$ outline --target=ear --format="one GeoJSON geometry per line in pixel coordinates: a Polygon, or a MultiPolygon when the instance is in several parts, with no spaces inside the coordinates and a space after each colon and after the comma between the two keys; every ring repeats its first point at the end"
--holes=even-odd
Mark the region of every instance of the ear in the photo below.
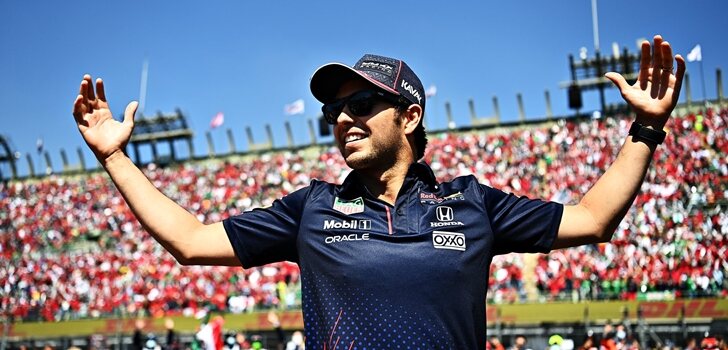
{"type": "Polygon", "coordinates": [[[411,104],[405,112],[401,114],[404,124],[405,134],[409,135],[413,134],[416,128],[419,124],[422,117],[422,107],[417,104],[411,104]]]}

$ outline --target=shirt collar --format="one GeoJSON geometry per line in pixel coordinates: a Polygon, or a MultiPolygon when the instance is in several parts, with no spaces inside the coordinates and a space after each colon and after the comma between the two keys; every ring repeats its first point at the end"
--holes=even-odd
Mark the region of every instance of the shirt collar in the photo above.
{"type": "MultiPolygon", "coordinates": [[[[402,187],[403,190],[415,185],[418,182],[422,182],[431,191],[435,190],[437,183],[436,177],[430,167],[425,162],[415,162],[410,165],[402,187]]],[[[353,197],[362,195],[369,192],[362,183],[359,178],[361,175],[354,169],[346,178],[342,184],[340,190],[341,194],[353,197]]]]}

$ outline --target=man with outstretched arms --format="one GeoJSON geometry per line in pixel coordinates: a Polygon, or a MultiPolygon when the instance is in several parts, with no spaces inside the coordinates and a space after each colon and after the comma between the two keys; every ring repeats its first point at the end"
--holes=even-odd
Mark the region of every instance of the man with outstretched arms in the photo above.
{"type": "Polygon", "coordinates": [[[207,226],[158,191],[123,152],[133,130],[136,101],[127,106],[122,123],[111,118],[102,80],[84,76],[72,111],[80,132],[145,229],[182,264],[255,266],[283,260],[298,262],[302,272],[303,310],[307,347],[331,349],[392,348],[420,348],[485,349],[485,299],[490,261],[494,255],[512,252],[547,252],[552,249],[609,241],[637,193],[654,152],[666,135],[662,130],[678,100],[685,63],[659,35],[654,37],[653,46],[644,41],[638,81],[630,86],[618,72],[605,74],[614,83],[637,116],[615,161],[575,206],[519,197],[479,184],[472,175],[439,184],[428,165],[420,161],[427,142],[422,122],[426,103],[422,82],[403,60],[366,54],[352,67],[334,62],[320,67],[310,79],[312,93],[323,105],[324,118],[334,126],[335,141],[348,166],[353,169],[341,186],[314,180],[310,185],[274,202],[270,208],[256,209],[207,226]]]}

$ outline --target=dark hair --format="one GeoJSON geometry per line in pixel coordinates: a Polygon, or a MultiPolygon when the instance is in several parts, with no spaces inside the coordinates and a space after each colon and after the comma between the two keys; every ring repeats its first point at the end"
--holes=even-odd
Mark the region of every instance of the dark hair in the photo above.
{"type": "MultiPolygon", "coordinates": [[[[414,132],[415,144],[416,152],[415,156],[415,160],[417,161],[424,157],[425,150],[428,142],[423,122],[424,118],[424,110],[421,118],[414,132]]],[[[409,106],[400,105],[396,105],[395,108],[398,115],[402,113],[406,112],[409,106]]]]}

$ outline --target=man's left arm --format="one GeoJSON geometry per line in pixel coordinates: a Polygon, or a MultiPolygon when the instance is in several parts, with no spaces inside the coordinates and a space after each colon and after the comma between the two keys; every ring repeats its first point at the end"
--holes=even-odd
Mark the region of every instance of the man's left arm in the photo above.
{"type": "MultiPolygon", "coordinates": [[[[629,209],[642,183],[657,145],[647,129],[647,136],[627,136],[617,157],[610,167],[584,196],[578,204],[565,206],[561,220],[557,238],[552,247],[554,249],[608,241],[629,209]]],[[[678,54],[674,58],[677,63],[677,70],[673,74],[673,55],[671,45],[658,35],[654,37],[654,52],[651,52],[650,42],[642,42],[640,69],[638,78],[634,85],[629,85],[620,74],[613,72],[605,74],[620,90],[623,97],[635,112],[636,118],[634,122],[653,131],[661,131],[678,101],[682,80],[685,70],[685,60],[678,54]]]]}

